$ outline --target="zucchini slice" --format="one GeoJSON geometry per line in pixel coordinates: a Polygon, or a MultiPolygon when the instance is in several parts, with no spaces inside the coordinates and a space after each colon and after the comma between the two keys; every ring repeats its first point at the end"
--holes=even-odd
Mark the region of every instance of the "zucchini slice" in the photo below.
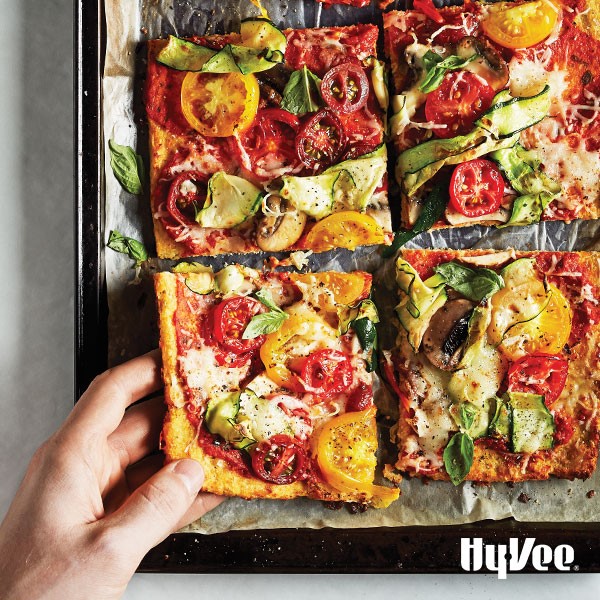
{"type": "Polygon", "coordinates": [[[156,58],[157,62],[174,69],[185,71],[201,71],[205,65],[216,53],[215,51],[205,47],[183,39],[170,35],[168,43],[158,54],[156,58]]]}

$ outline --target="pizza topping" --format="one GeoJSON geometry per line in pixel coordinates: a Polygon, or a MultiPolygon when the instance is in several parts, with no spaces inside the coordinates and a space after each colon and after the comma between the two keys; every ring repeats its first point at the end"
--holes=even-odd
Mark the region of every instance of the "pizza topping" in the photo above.
{"type": "Polygon", "coordinates": [[[329,399],[341,393],[350,387],[353,377],[352,366],[349,357],[340,351],[328,349],[323,349],[308,355],[301,370],[301,378],[306,391],[313,393],[322,399],[329,399]]]}
{"type": "Polygon", "coordinates": [[[511,365],[508,372],[508,390],[542,395],[546,406],[551,407],[561,394],[566,382],[568,373],[568,361],[558,355],[535,354],[523,357],[511,365]]]}
{"type": "Polygon", "coordinates": [[[222,171],[217,171],[210,179],[208,183],[208,193],[202,209],[197,213],[196,220],[202,227],[228,229],[235,227],[241,224],[258,211],[264,194],[262,190],[243,178],[228,174],[222,171]]]}
{"type": "Polygon", "coordinates": [[[530,454],[539,450],[551,449],[554,444],[555,423],[552,415],[545,404],[543,396],[534,394],[518,392],[508,392],[506,395],[509,403],[511,415],[511,444],[513,452],[530,454]]]}
{"type": "Polygon", "coordinates": [[[352,62],[346,62],[332,68],[326,73],[321,83],[321,93],[324,100],[329,107],[337,113],[345,114],[354,113],[366,105],[370,92],[369,81],[365,72],[360,64],[352,62]]]}
{"type": "Polygon", "coordinates": [[[252,464],[255,474],[264,481],[279,485],[286,485],[304,477],[306,473],[305,469],[307,460],[305,452],[301,445],[294,439],[285,435],[277,435],[260,443],[252,454],[252,464]]]}
{"type": "Polygon", "coordinates": [[[327,167],[335,163],[343,156],[346,145],[346,135],[342,124],[338,116],[331,110],[326,108],[320,110],[305,121],[296,138],[296,148],[299,159],[309,168],[316,169],[327,167]]]}
{"type": "Polygon", "coordinates": [[[304,65],[303,68],[295,71],[291,74],[283,91],[283,96],[281,106],[284,109],[296,115],[301,115],[318,111],[322,104],[320,93],[321,80],[304,65]]]}
{"type": "Polygon", "coordinates": [[[327,251],[336,248],[344,248],[352,250],[361,245],[377,245],[385,243],[386,239],[384,230],[371,216],[354,211],[341,211],[333,214],[317,223],[309,232],[306,238],[305,247],[317,252],[327,251]]]}
{"type": "Polygon", "coordinates": [[[488,268],[479,268],[473,269],[455,261],[451,261],[440,264],[433,268],[435,273],[443,278],[445,283],[453,289],[474,302],[482,302],[504,287],[504,280],[499,274],[488,268]]]}
{"type": "Polygon", "coordinates": [[[484,38],[478,38],[467,36],[460,41],[456,47],[456,56],[464,60],[470,60],[464,65],[464,69],[484,79],[495,91],[499,91],[505,88],[509,80],[509,70],[508,65],[499,52],[484,38]]]}
{"type": "Polygon", "coordinates": [[[237,296],[220,302],[213,311],[214,338],[226,349],[237,354],[243,354],[256,349],[261,346],[265,338],[261,335],[251,338],[244,337],[244,333],[247,329],[252,319],[263,310],[262,304],[252,298],[245,296],[237,296]]]}
{"type": "Polygon", "coordinates": [[[307,216],[305,212],[300,211],[289,205],[287,201],[277,194],[271,193],[263,200],[263,214],[257,225],[256,240],[258,246],[261,250],[275,252],[287,249],[296,243],[302,235],[307,221],[307,216]]]}
{"type": "Polygon", "coordinates": [[[375,419],[376,409],[372,407],[364,411],[344,413],[326,422],[322,429],[313,452],[316,456],[319,468],[328,484],[338,491],[346,493],[362,493],[378,507],[385,507],[398,497],[399,490],[372,484],[375,474],[377,442],[375,419]]]}
{"type": "Polygon", "coordinates": [[[267,290],[259,290],[254,294],[260,302],[270,309],[269,311],[255,314],[250,321],[243,334],[243,339],[254,339],[277,331],[289,316],[278,305],[274,303],[271,293],[267,290]]]}
{"type": "Polygon", "coordinates": [[[468,217],[479,217],[493,213],[498,210],[504,195],[505,183],[499,170],[493,162],[483,159],[477,159],[460,164],[454,169],[450,183],[450,204],[455,210],[468,217]]]}
{"type": "Polygon", "coordinates": [[[251,126],[240,135],[240,141],[249,158],[252,171],[260,177],[270,179],[296,170],[300,164],[296,153],[295,138],[300,126],[299,118],[285,110],[278,108],[268,108],[259,110],[251,126]]]}
{"type": "Polygon", "coordinates": [[[433,365],[445,371],[453,371],[459,363],[463,347],[467,339],[468,327],[469,320],[473,311],[474,304],[468,300],[462,299],[456,299],[448,302],[435,312],[424,334],[422,342],[423,352],[433,365]]]}
{"type": "Polygon", "coordinates": [[[175,177],[170,185],[166,207],[168,212],[171,216],[178,224],[189,227],[194,225],[196,217],[205,203],[206,195],[207,176],[199,171],[190,171],[181,173],[175,177]]]}
{"type": "Polygon", "coordinates": [[[440,24],[444,23],[444,18],[434,4],[432,0],[413,0],[413,6],[414,10],[418,11],[424,14],[436,23],[440,24]]]}
{"type": "Polygon", "coordinates": [[[213,49],[170,35],[167,45],[161,49],[156,58],[157,62],[174,69],[182,71],[200,71],[207,61],[217,53],[213,49]]]}
{"type": "Polygon", "coordinates": [[[526,48],[537,44],[547,38],[553,31],[558,20],[559,10],[550,0],[537,0],[513,6],[512,3],[504,2],[488,7],[488,12],[482,23],[485,34],[493,41],[504,47],[513,49],[526,48]]]}
{"type": "Polygon", "coordinates": [[[442,84],[428,95],[425,105],[425,114],[427,121],[440,125],[446,125],[446,128],[437,128],[433,130],[436,136],[443,138],[450,138],[457,135],[464,135],[472,129],[475,122],[491,106],[494,95],[494,89],[480,78],[473,74],[465,71],[449,72],[444,78],[442,84]]]}
{"type": "Polygon", "coordinates": [[[259,85],[255,76],[236,73],[219,74],[196,72],[189,72],[184,78],[181,89],[181,104],[184,115],[191,127],[204,136],[215,137],[228,137],[235,133],[244,131],[249,128],[257,114],[260,95],[259,85]]]}

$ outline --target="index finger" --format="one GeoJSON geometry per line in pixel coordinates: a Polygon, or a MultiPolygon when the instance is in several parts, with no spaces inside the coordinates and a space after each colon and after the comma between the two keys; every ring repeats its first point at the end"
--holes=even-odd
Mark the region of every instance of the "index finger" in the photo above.
{"type": "Polygon", "coordinates": [[[76,404],[65,424],[67,428],[76,427],[89,433],[94,432],[107,436],[113,432],[122,421],[125,411],[130,405],[144,397],[162,388],[160,350],[155,350],[149,353],[107,370],[93,380],[89,387],[76,404]]]}

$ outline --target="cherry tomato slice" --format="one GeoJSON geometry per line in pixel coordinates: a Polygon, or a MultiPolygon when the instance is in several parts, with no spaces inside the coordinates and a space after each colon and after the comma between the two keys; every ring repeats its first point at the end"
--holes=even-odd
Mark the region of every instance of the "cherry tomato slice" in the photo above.
{"type": "Polygon", "coordinates": [[[295,142],[296,137],[300,124],[299,118],[288,111],[278,108],[267,108],[259,111],[251,127],[241,135],[240,140],[242,145],[248,154],[253,168],[259,176],[275,171],[273,170],[291,171],[299,164],[295,142]]]}
{"type": "Polygon", "coordinates": [[[496,6],[490,6],[488,14],[482,24],[485,33],[491,40],[504,47],[514,49],[534,46],[549,36],[556,25],[560,10],[549,0],[538,0],[515,5],[509,2],[503,2],[496,6]]]}
{"type": "Polygon", "coordinates": [[[214,330],[213,331],[215,339],[225,348],[237,354],[245,353],[260,347],[265,339],[264,335],[251,339],[242,339],[242,336],[252,317],[263,311],[263,304],[249,297],[243,296],[237,296],[223,301],[215,307],[213,315],[214,330]]]}
{"type": "Polygon", "coordinates": [[[265,441],[260,442],[252,454],[252,466],[256,475],[266,482],[281,485],[291,484],[305,475],[306,453],[300,444],[292,437],[282,434],[278,434],[265,441]]]}
{"type": "Polygon", "coordinates": [[[196,225],[195,214],[204,206],[207,190],[206,184],[208,180],[208,176],[197,171],[181,172],[172,182],[169,190],[167,202],[167,210],[172,217],[180,224],[188,227],[196,225]]]}
{"type": "Polygon", "coordinates": [[[324,399],[328,399],[342,392],[351,385],[353,376],[352,367],[348,356],[339,351],[330,349],[322,349],[309,355],[302,368],[301,376],[307,391],[314,393],[324,399]]]}
{"type": "Polygon", "coordinates": [[[427,120],[438,125],[446,125],[446,127],[438,127],[433,130],[436,135],[441,138],[448,138],[465,134],[471,131],[476,120],[491,106],[494,95],[494,89],[482,79],[467,71],[454,71],[447,74],[440,86],[428,94],[425,104],[425,115],[427,120]]]}
{"type": "Polygon", "coordinates": [[[444,23],[444,19],[438,9],[434,5],[432,0],[413,0],[413,9],[420,12],[424,14],[437,23],[440,24],[444,23]]]}
{"type": "Polygon", "coordinates": [[[314,169],[327,167],[337,162],[343,155],[346,147],[347,139],[340,119],[331,109],[323,108],[307,119],[301,128],[296,139],[296,149],[299,159],[308,167],[314,169]]]}
{"type": "Polygon", "coordinates": [[[508,372],[508,390],[543,395],[546,406],[551,406],[560,395],[565,385],[568,373],[568,361],[557,355],[538,354],[525,356],[511,365],[508,372]]]}
{"type": "Polygon", "coordinates": [[[361,380],[357,386],[349,395],[346,405],[346,412],[358,412],[363,411],[369,408],[373,405],[373,392],[371,387],[361,380]]]}
{"type": "Polygon", "coordinates": [[[321,91],[323,99],[329,107],[338,113],[345,114],[349,114],[357,111],[364,107],[367,102],[369,94],[369,81],[363,68],[358,64],[351,62],[347,62],[338,65],[329,70],[323,78],[321,85],[321,91]]]}
{"type": "Polygon", "coordinates": [[[478,217],[495,212],[500,206],[504,193],[504,181],[498,167],[491,161],[483,159],[476,159],[457,165],[450,180],[450,204],[455,210],[468,217],[478,217]]]}

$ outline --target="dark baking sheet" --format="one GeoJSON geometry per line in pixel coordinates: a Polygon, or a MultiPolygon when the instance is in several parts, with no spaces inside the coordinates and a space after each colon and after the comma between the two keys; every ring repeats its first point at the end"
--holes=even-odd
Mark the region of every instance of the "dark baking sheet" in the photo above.
{"type": "MultiPolygon", "coordinates": [[[[600,572],[600,523],[523,523],[509,519],[457,526],[356,529],[290,529],[230,532],[225,534],[203,535],[188,533],[171,535],[144,558],[138,570],[145,572],[194,572],[198,573],[241,572],[290,573],[462,573],[460,552],[461,538],[482,538],[485,544],[508,544],[511,537],[523,541],[530,537],[553,548],[562,543],[573,546],[575,559],[570,572],[600,572]]],[[[75,159],[76,189],[75,224],[76,228],[75,377],[76,401],[95,375],[107,368],[107,307],[104,274],[102,173],[103,165],[101,138],[101,80],[104,46],[104,17],[102,0],[78,0],[75,4],[75,74],[77,150],[75,159]]],[[[536,572],[529,561],[523,572],[536,572]]],[[[547,572],[559,572],[551,563],[547,572]]],[[[480,572],[491,572],[484,567],[480,572]]]]}

